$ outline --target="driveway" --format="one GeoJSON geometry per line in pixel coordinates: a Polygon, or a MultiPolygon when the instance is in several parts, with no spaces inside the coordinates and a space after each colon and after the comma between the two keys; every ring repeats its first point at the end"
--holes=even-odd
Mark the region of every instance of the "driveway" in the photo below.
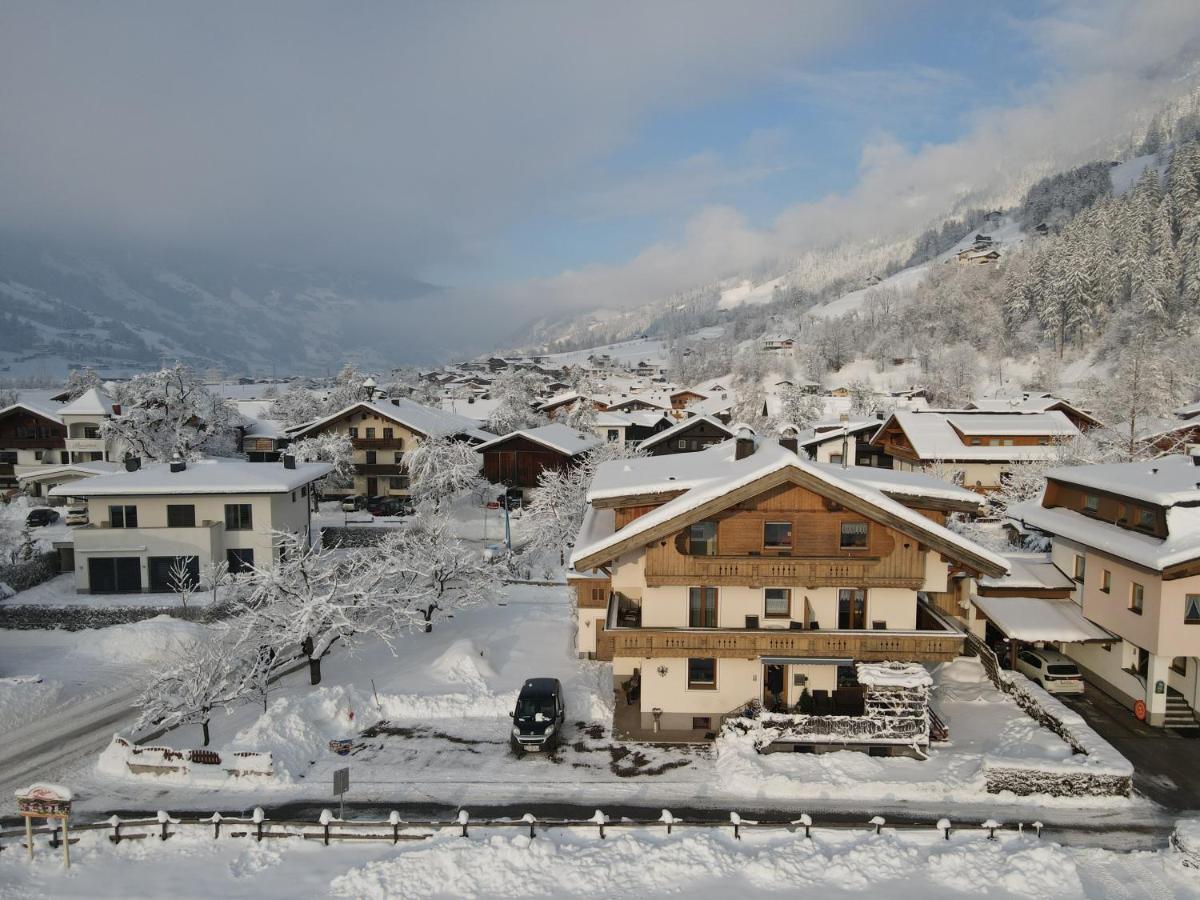
{"type": "Polygon", "coordinates": [[[1173,810],[1200,810],[1200,767],[1196,763],[1200,747],[1200,732],[1185,733],[1167,729],[1151,727],[1137,720],[1131,711],[1109,696],[1089,680],[1086,694],[1079,696],[1058,694],[1057,698],[1080,714],[1105,739],[1127,758],[1135,768],[1134,783],[1136,790],[1163,806],[1173,810]]]}

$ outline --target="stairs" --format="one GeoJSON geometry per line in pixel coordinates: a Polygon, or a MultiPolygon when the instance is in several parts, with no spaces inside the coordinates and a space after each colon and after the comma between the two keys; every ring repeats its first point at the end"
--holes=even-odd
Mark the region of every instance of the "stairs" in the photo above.
{"type": "Polygon", "coordinates": [[[1184,730],[1200,730],[1200,722],[1196,718],[1194,712],[1181,695],[1172,691],[1168,691],[1166,702],[1166,707],[1163,727],[1184,730]]]}

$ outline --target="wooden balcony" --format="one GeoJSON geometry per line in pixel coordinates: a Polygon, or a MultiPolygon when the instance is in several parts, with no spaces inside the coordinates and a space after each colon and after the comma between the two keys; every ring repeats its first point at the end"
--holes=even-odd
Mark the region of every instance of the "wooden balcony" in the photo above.
{"type": "Polygon", "coordinates": [[[869,557],[852,558],[816,557],[797,558],[777,557],[685,556],[665,553],[659,556],[650,551],[647,556],[646,586],[706,584],[716,586],[732,585],[759,586],[770,584],[797,584],[809,587],[843,587],[849,584],[859,587],[894,587],[918,590],[924,585],[924,571],[918,560],[869,557]]]}
{"type": "Polygon", "coordinates": [[[404,450],[404,440],[401,438],[370,438],[359,437],[350,439],[354,449],[371,449],[378,450],[382,449],[399,450],[404,450]]]}
{"type": "Polygon", "coordinates": [[[845,658],[860,661],[893,661],[938,662],[951,660],[963,653],[963,634],[951,631],[807,631],[716,629],[618,629],[606,631],[605,636],[613,641],[613,655],[619,657],[704,657],[753,659],[762,657],[845,658]]]}
{"type": "Polygon", "coordinates": [[[407,474],[407,470],[401,465],[392,463],[381,464],[354,463],[354,471],[356,475],[399,477],[407,474]]]}

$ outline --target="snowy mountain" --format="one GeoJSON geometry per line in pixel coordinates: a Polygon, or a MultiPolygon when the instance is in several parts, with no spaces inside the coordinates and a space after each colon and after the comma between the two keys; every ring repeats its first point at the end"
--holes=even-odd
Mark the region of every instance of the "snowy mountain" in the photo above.
{"type": "Polygon", "coordinates": [[[0,373],[11,375],[58,373],[70,365],[91,364],[113,374],[155,367],[164,359],[241,373],[266,373],[276,367],[289,372],[319,372],[338,366],[351,354],[365,364],[394,362],[370,325],[381,303],[410,298],[431,290],[430,286],[404,277],[377,278],[248,264],[232,259],[173,253],[152,253],[139,248],[99,248],[0,235],[0,373]]]}

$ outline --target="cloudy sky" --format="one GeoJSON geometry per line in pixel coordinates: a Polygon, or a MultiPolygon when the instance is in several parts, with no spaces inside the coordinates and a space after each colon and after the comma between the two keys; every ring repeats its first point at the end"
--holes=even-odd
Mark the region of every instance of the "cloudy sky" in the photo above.
{"type": "Polygon", "coordinates": [[[1047,157],[1063,157],[1127,128],[1140,112],[1181,89],[1200,41],[1200,8],[1191,0],[1017,2],[675,2],[631,3],[165,2],[10,0],[0,5],[0,221],[4,227],[237,254],[259,260],[402,274],[442,286],[432,299],[383,302],[387,339],[416,347],[482,344],[540,313],[639,303],[752,268],[834,238],[890,234],[922,226],[960,196],[1047,157]]]}

